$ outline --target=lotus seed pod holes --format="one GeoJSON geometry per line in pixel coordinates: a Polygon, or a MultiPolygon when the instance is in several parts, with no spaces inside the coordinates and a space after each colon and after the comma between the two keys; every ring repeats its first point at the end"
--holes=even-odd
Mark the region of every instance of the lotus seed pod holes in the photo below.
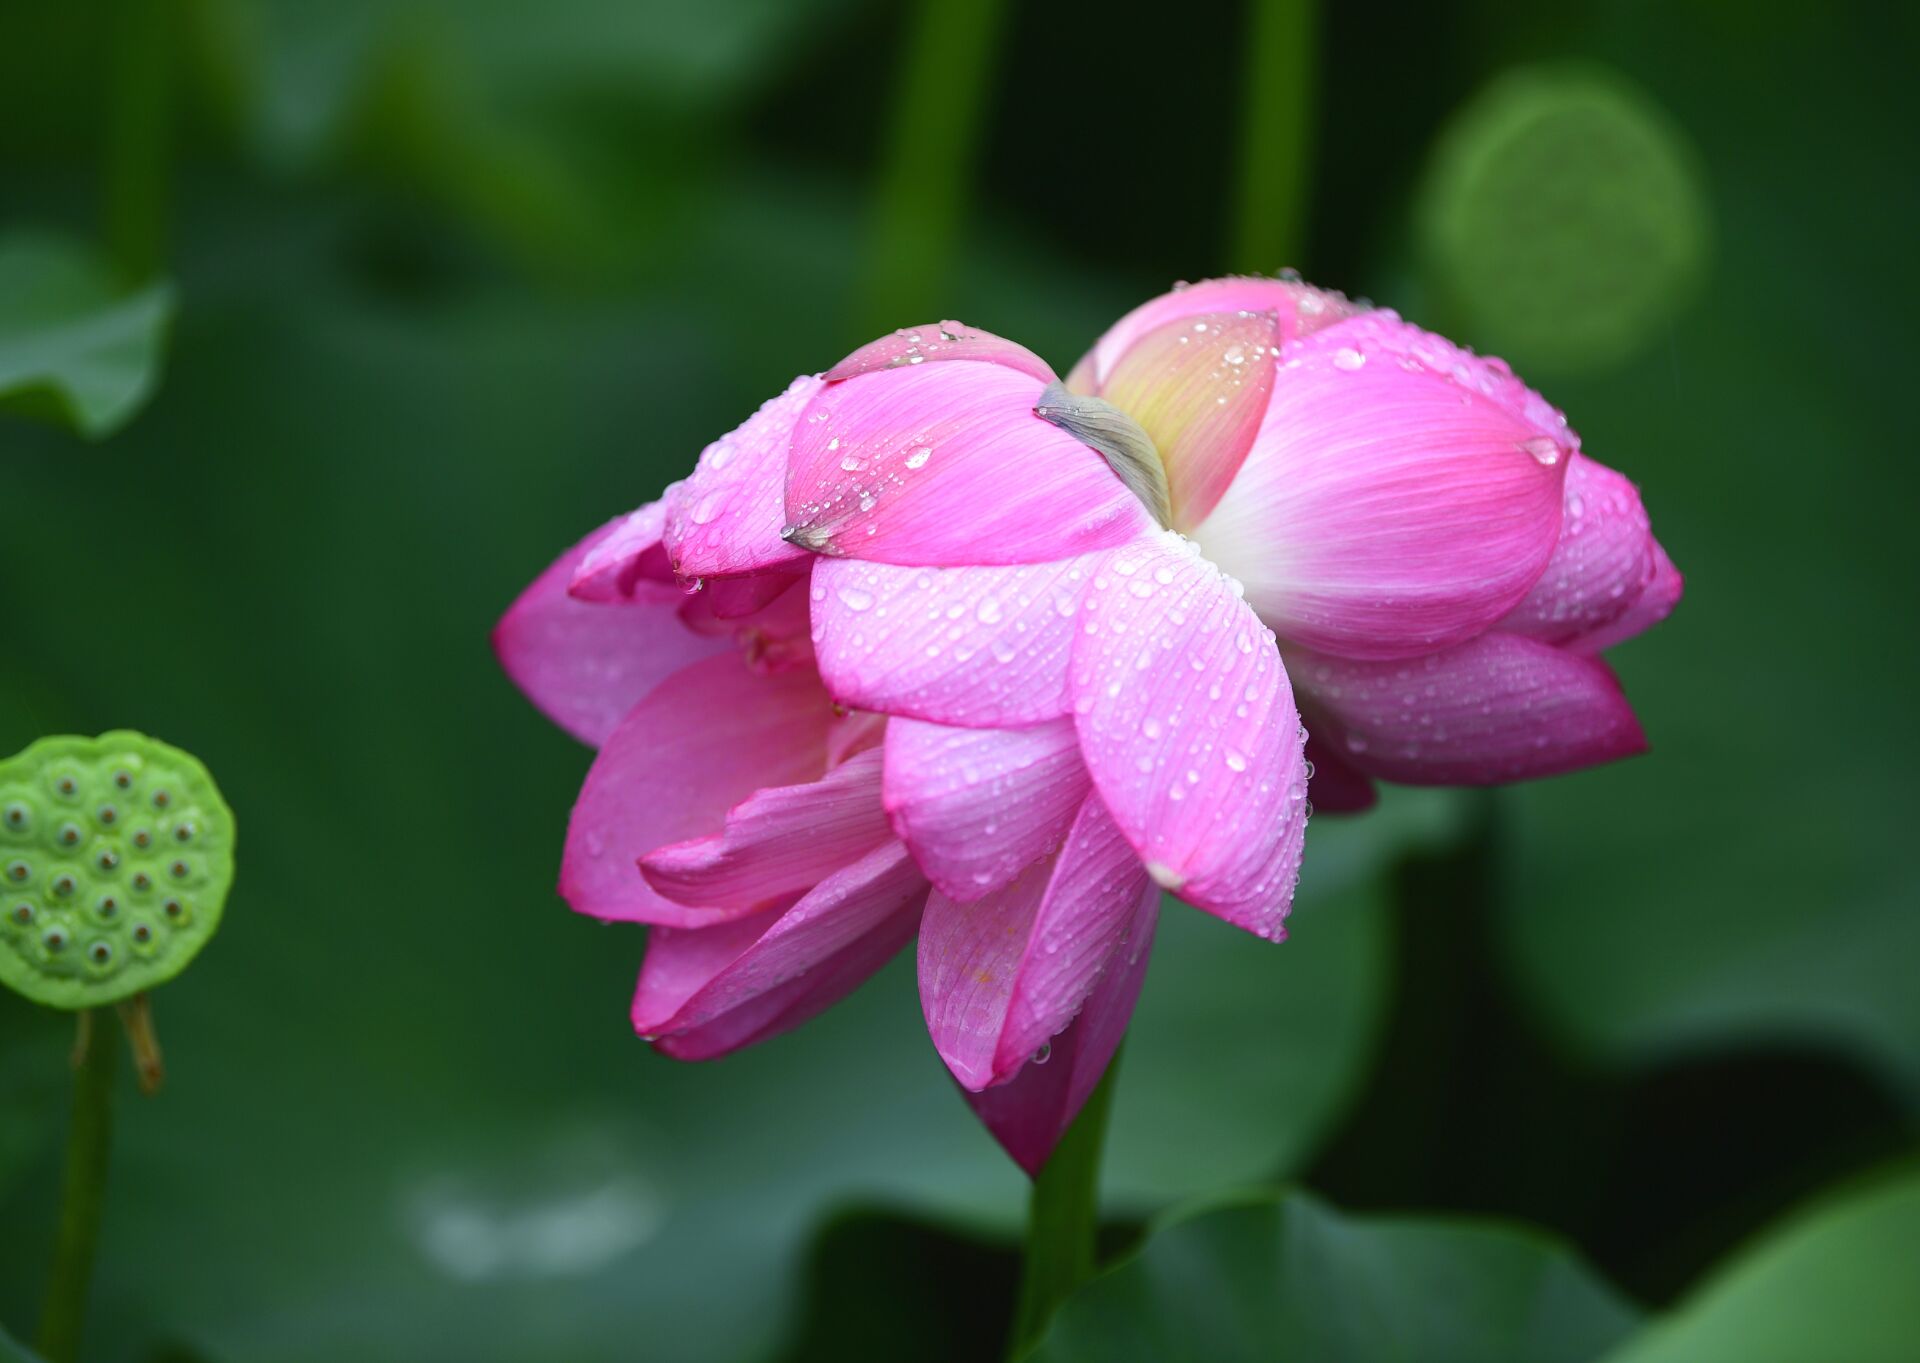
{"type": "Polygon", "coordinates": [[[118,1002],[163,983],[185,968],[217,928],[233,874],[235,819],[203,765],[190,754],[132,731],[114,731],[95,738],[49,737],[0,764],[0,982],[37,1002],[62,1009],[84,1009],[118,1002]]]}

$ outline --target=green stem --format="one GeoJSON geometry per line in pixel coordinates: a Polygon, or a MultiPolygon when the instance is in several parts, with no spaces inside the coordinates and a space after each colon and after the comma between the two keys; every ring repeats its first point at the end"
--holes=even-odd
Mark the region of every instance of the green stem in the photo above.
{"type": "Polygon", "coordinates": [[[965,206],[1005,4],[1003,0],[919,0],[893,98],[860,324],[864,333],[938,319],[947,271],[964,222],[965,206]]]}
{"type": "Polygon", "coordinates": [[[1230,268],[1267,274],[1281,267],[1301,265],[1304,231],[1304,208],[1312,147],[1317,59],[1317,7],[1314,0],[1249,0],[1251,11],[1245,60],[1242,128],[1230,268]]]}
{"type": "Polygon", "coordinates": [[[1098,1224],[1098,1184],[1105,1136],[1119,1059],[1118,1054],[1034,1181],[1030,1199],[1022,1278],[1009,1359],[1017,1359],[1039,1339],[1058,1304],[1093,1275],[1098,1224]]]}
{"type": "Polygon", "coordinates": [[[61,1216],[37,1345],[48,1363],[76,1363],[101,1220],[110,1141],[111,1102],[118,1037],[91,1014],[83,1014],[71,1120],[68,1135],[61,1216]]]}
{"type": "Polygon", "coordinates": [[[171,0],[116,0],[111,8],[110,77],[107,98],[104,192],[105,232],[109,253],[127,283],[143,283],[159,274],[164,257],[171,133],[171,0]]]}

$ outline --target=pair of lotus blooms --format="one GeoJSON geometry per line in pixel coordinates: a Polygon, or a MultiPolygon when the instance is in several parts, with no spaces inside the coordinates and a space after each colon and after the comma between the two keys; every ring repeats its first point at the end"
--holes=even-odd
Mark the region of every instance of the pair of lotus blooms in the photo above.
{"type": "Polygon", "coordinates": [[[1682,587],[1627,479],[1585,456],[1565,418],[1497,361],[1293,279],[1228,278],[1172,291],[1120,319],[1065,380],[1019,345],[952,322],[887,335],[771,400],[654,502],[591,533],[537,578],[500,621],[494,643],[505,670],[543,712],[598,751],[570,820],[559,892],[580,913],[652,926],[631,1015],[637,1031],[670,1056],[709,1059],[783,1032],[841,998],[916,937],[921,1001],[934,1044],[977,1113],[1021,1167],[1036,1172],[1109,1063],[1141,988],[1163,891],[1265,938],[1282,938],[1311,810],[1359,810],[1373,801],[1373,783],[1486,784],[1564,772],[1642,751],[1644,735],[1600,652],[1667,616],[1682,587]]]}

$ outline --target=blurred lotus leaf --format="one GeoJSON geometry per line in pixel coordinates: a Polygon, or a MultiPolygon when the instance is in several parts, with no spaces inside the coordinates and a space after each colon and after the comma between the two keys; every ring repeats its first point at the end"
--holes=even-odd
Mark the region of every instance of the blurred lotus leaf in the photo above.
{"type": "Polygon", "coordinates": [[[1537,1232],[1498,1223],[1344,1215],[1303,1193],[1264,1193],[1189,1210],[1158,1226],[1136,1256],[1098,1278],[1065,1303],[1029,1360],[1036,1363],[1257,1363],[1273,1359],[1311,1359],[1318,1363],[1378,1363],[1395,1358],[1430,1363],[1577,1363],[1598,1358],[1635,1328],[1639,1312],[1564,1246],[1537,1232]]]}
{"type": "Polygon", "coordinates": [[[129,291],[120,286],[105,263],[79,244],[48,234],[16,233],[0,238],[0,409],[56,421],[90,438],[101,438],[122,427],[152,394],[162,365],[164,336],[173,312],[172,289],[161,283],[129,291]]]}
{"type": "Polygon", "coordinates": [[[1433,149],[1417,208],[1417,225],[1432,284],[1442,306],[1460,318],[1469,337],[1531,371],[1574,370],[1613,364],[1649,344],[1689,300],[1709,250],[1709,216],[1694,152],[1680,130],[1650,96],[1605,67],[1548,65],[1517,68],[1494,79],[1454,114],[1433,149]]]}
{"type": "Polygon", "coordinates": [[[1789,1219],[1717,1272],[1673,1311],[1605,1359],[1605,1363],[1801,1363],[1816,1358],[1858,1363],[1909,1363],[1920,1340],[1920,1295],[1914,1279],[1920,1263],[1920,1175],[1909,1169],[1837,1196],[1789,1219]]]}

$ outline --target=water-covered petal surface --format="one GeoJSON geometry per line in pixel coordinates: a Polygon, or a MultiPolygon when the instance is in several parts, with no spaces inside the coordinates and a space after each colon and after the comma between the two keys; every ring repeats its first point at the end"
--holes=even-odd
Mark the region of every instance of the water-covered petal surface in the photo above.
{"type": "Polygon", "coordinates": [[[1300,723],[1273,636],[1240,599],[1235,585],[1177,534],[1168,533],[1110,556],[1091,582],[1073,655],[1073,706],[1085,760],[1097,790],[1157,881],[1190,902],[1264,936],[1280,937],[1301,854],[1306,787],[1300,723]]]}
{"type": "Polygon", "coordinates": [[[928,1027],[938,1051],[962,1086],[973,1091],[1011,1079],[1041,1047],[1073,1020],[1122,944],[1149,878],[1097,796],[1086,798],[1059,853],[1032,866],[1017,880],[977,902],[962,905],[936,889],[929,898],[919,940],[920,991],[928,1027]]]}
{"type": "Polygon", "coordinates": [[[1641,752],[1646,745],[1642,730],[1610,670],[1602,662],[1520,636],[1495,632],[1428,657],[1394,662],[1365,662],[1288,649],[1286,657],[1311,728],[1345,762],[1372,776],[1410,784],[1481,785],[1558,774],[1641,752]]]}
{"type": "Polygon", "coordinates": [[[1067,713],[1067,662],[1079,624],[1080,600],[1101,559],[1098,555],[1051,563],[1007,567],[909,568],[847,560],[825,560],[816,565],[811,587],[813,637],[819,668],[828,690],[844,705],[964,727],[1019,726],[1037,723],[1067,713]]]}
{"type": "Polygon", "coordinates": [[[892,824],[936,887],[951,900],[967,904],[1007,884],[1029,865],[1054,850],[1065,836],[1089,788],[1074,723],[1064,718],[1019,729],[966,729],[907,719],[892,720],[887,727],[884,796],[892,824]]]}
{"type": "Polygon", "coordinates": [[[786,486],[786,530],[793,542],[821,552],[905,565],[1002,565],[1053,560],[1125,542],[1148,523],[1147,513],[1097,452],[1033,412],[1044,385],[1029,374],[997,364],[949,362],[875,371],[827,387],[813,400],[795,433],[786,486]]]}
{"type": "Polygon", "coordinates": [[[734,431],[705,447],[693,473],[668,495],[664,543],[675,571],[688,579],[749,572],[799,560],[802,551],[781,540],[786,462],[797,421],[824,384],[820,378],[802,375],[734,431]]]}
{"type": "Polygon", "coordinates": [[[1266,421],[1235,480],[1195,536],[1215,562],[1246,585],[1248,603],[1285,638],[1346,657],[1410,657],[1472,637],[1513,609],[1542,575],[1558,541],[1565,465],[1578,443],[1557,413],[1498,362],[1476,356],[1381,312],[1348,319],[1286,349],[1266,421]]]}

